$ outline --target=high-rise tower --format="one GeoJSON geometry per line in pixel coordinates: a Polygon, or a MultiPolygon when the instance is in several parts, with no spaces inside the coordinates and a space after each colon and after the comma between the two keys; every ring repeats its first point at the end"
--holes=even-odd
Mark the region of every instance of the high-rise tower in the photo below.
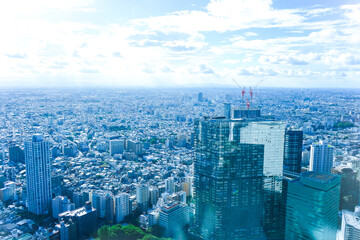
{"type": "Polygon", "coordinates": [[[335,175],[316,172],[304,172],[299,176],[301,177],[288,183],[288,191],[286,211],[286,228],[285,239],[290,240],[306,239],[331,240],[335,240],[337,231],[338,213],[340,189],[340,177],[335,175]]]}
{"type": "Polygon", "coordinates": [[[320,143],[313,144],[311,147],[310,156],[310,171],[313,171],[327,173],[331,173],[331,168],[333,164],[333,157],[334,147],[329,145],[322,141],[318,142],[320,143]]]}
{"type": "Polygon", "coordinates": [[[282,185],[284,138],[285,128],[284,123],[264,120],[259,114],[253,114],[254,110],[244,110],[252,112],[246,114],[247,118],[236,119],[214,118],[207,118],[195,124],[195,144],[196,152],[194,185],[195,189],[195,222],[194,231],[208,239],[262,239],[272,231],[277,232],[277,227],[274,218],[279,215],[280,208],[275,206],[274,202],[280,203],[282,185]]]}
{"type": "Polygon", "coordinates": [[[239,239],[243,238],[252,239],[260,239],[263,235],[261,220],[263,212],[263,178],[264,146],[260,144],[245,144],[240,142],[240,132],[247,124],[241,121],[234,121],[222,119],[209,119],[198,122],[195,127],[196,137],[196,150],[195,173],[194,183],[195,189],[195,231],[204,236],[205,239],[239,239]]]}
{"type": "Polygon", "coordinates": [[[132,209],[131,208],[130,199],[130,195],[126,193],[121,193],[116,196],[115,197],[115,217],[116,223],[123,221],[126,216],[130,215],[132,209]]]}
{"type": "Polygon", "coordinates": [[[298,130],[288,129],[285,132],[284,156],[284,173],[286,174],[299,173],[301,172],[302,154],[302,146],[303,134],[302,130],[298,130]]]}
{"type": "Polygon", "coordinates": [[[333,168],[333,173],[341,176],[340,198],[340,201],[339,210],[345,210],[343,209],[349,210],[349,211],[353,209],[359,204],[360,196],[360,183],[357,179],[357,177],[358,173],[351,168],[342,166],[339,166],[334,169],[333,168]]]}
{"type": "Polygon", "coordinates": [[[272,239],[279,239],[279,235],[281,226],[279,218],[281,210],[280,205],[283,191],[282,186],[284,147],[285,125],[284,123],[280,122],[264,120],[260,117],[253,119],[248,119],[245,127],[240,130],[240,142],[243,143],[264,145],[263,176],[263,190],[264,195],[263,199],[264,209],[264,215],[262,219],[262,225],[267,238],[272,239]]]}
{"type": "Polygon", "coordinates": [[[145,184],[139,183],[136,187],[136,202],[138,203],[139,209],[143,212],[144,212],[148,209],[149,205],[149,186],[145,184]]]}
{"type": "Polygon", "coordinates": [[[31,142],[25,142],[25,155],[27,186],[27,190],[28,210],[33,213],[39,215],[48,214],[50,210],[51,202],[51,181],[50,158],[50,153],[49,142],[43,140],[43,136],[39,135],[34,135],[31,142]]]}

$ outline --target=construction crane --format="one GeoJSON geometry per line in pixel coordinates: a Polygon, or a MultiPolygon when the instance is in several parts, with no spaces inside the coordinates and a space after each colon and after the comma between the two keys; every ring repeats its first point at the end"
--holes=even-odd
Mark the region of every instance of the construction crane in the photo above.
{"type": "MultiPolygon", "coordinates": [[[[250,90],[249,90],[251,98],[251,102],[253,99],[253,90],[250,86],[250,90]]],[[[263,83],[263,79],[259,81],[254,87],[254,90],[262,81],[263,83]]]]}
{"type": "Polygon", "coordinates": [[[242,88],[235,80],[236,79],[232,79],[235,84],[241,89],[242,89],[242,99],[244,102],[244,97],[246,92],[245,89],[245,87],[242,88]]]}
{"type": "Polygon", "coordinates": [[[234,80],[236,79],[232,79],[235,84],[240,88],[242,87],[234,80]]]}
{"type": "Polygon", "coordinates": [[[255,89],[260,83],[264,81],[264,79],[263,79],[259,81],[254,88],[255,89]]]}
{"type": "MultiPolygon", "coordinates": [[[[254,87],[250,87],[249,90],[250,96],[250,100],[248,99],[246,99],[246,103],[247,109],[249,109],[251,104],[253,100],[253,89],[256,89],[259,85],[260,83],[264,81],[264,79],[261,79],[254,87]]],[[[235,79],[232,79],[233,82],[241,89],[242,89],[242,98],[243,102],[245,98],[245,92],[246,94],[245,87],[242,88],[235,79]]]]}

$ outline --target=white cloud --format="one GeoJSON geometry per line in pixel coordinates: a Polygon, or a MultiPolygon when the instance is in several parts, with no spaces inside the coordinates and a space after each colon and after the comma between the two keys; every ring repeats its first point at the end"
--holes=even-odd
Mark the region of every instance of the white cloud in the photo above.
{"type": "Polygon", "coordinates": [[[331,14],[336,10],[333,8],[317,8],[313,9],[307,10],[305,15],[308,16],[313,17],[317,17],[329,14],[331,14]]]}
{"type": "Polygon", "coordinates": [[[245,32],[244,35],[248,37],[258,36],[258,34],[254,32],[245,32]]]}
{"type": "Polygon", "coordinates": [[[341,66],[342,67],[346,66],[350,67],[354,65],[360,65],[360,63],[359,50],[357,54],[351,53],[343,53],[340,51],[336,50],[332,50],[325,53],[321,58],[322,61],[329,65],[333,66],[337,66],[337,67],[341,66]]]}
{"type": "Polygon", "coordinates": [[[320,60],[319,54],[318,53],[310,52],[311,53],[303,54],[291,54],[283,55],[285,54],[275,55],[263,55],[259,57],[259,63],[264,64],[281,64],[300,65],[306,65],[310,63],[310,62],[314,63],[314,61],[316,61],[320,60]]]}
{"type": "Polygon", "coordinates": [[[344,5],[340,8],[344,10],[345,10],[345,16],[350,19],[351,23],[354,24],[360,24],[360,4],[355,4],[353,5],[344,5]]]}
{"type": "Polygon", "coordinates": [[[325,29],[315,32],[310,33],[309,37],[308,37],[310,41],[312,41],[315,43],[329,43],[338,41],[341,38],[339,34],[338,30],[337,30],[333,28],[328,28],[330,29],[325,29]]]}
{"type": "MultiPolygon", "coordinates": [[[[276,78],[316,78],[320,81],[328,76],[356,77],[360,61],[360,46],[359,17],[360,5],[345,5],[340,8],[274,9],[272,0],[211,0],[204,9],[194,11],[186,10],[155,17],[130,20],[126,22],[102,25],[95,21],[56,21],[50,16],[52,12],[71,14],[81,11],[85,14],[94,10],[92,1],[70,0],[56,2],[43,0],[35,1],[15,1],[0,2],[0,26],[2,33],[0,40],[0,79],[10,78],[46,79],[47,76],[57,82],[60,78],[69,79],[73,76],[81,82],[88,78],[95,82],[97,78],[104,79],[104,84],[115,85],[127,84],[153,86],[160,84],[227,84],[227,79],[239,75],[254,79],[259,77],[276,78]],[[261,31],[265,28],[272,28],[269,34],[261,31]],[[332,20],[320,18],[330,15],[332,20]]],[[[288,84],[279,80],[279,84],[288,84]]],[[[277,84],[275,80],[271,84],[277,84]]]]}
{"type": "Polygon", "coordinates": [[[133,23],[137,25],[145,26],[153,30],[167,31],[192,32],[214,31],[221,32],[231,31],[256,27],[295,26],[299,24],[303,19],[298,10],[287,10],[289,9],[277,10],[272,7],[272,0],[211,0],[207,6],[205,11],[181,11],[163,16],[134,20],[133,23]]]}

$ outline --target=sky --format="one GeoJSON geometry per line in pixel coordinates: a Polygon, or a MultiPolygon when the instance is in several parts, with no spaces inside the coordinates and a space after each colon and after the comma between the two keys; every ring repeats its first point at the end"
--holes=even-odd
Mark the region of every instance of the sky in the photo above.
{"type": "Polygon", "coordinates": [[[0,2],[0,87],[165,87],[236,87],[233,79],[241,86],[312,88],[360,88],[360,2],[356,0],[204,0],[193,1],[183,0],[66,0],[59,1],[46,0],[13,0],[0,2]]]}

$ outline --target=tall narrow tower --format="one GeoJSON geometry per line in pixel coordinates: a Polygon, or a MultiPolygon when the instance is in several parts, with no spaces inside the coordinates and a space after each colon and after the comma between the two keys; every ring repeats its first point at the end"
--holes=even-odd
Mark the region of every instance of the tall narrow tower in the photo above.
{"type": "Polygon", "coordinates": [[[301,173],[302,154],[303,138],[303,134],[302,130],[287,129],[285,132],[284,154],[284,173],[286,174],[301,173]]]}
{"type": "Polygon", "coordinates": [[[318,142],[320,143],[313,144],[311,147],[310,156],[310,171],[314,171],[318,172],[329,173],[331,172],[331,168],[333,164],[333,157],[334,147],[329,145],[322,141],[318,142]]]}
{"type": "Polygon", "coordinates": [[[206,239],[213,239],[217,240],[228,239],[263,239],[263,228],[261,222],[264,210],[263,205],[263,182],[264,160],[264,145],[260,144],[254,144],[242,143],[240,134],[244,128],[248,125],[246,122],[223,119],[208,119],[195,124],[196,146],[195,175],[194,183],[195,189],[195,220],[194,231],[201,235],[206,239]]]}
{"type": "Polygon", "coordinates": [[[136,187],[136,202],[137,202],[139,207],[141,211],[145,212],[148,209],[149,205],[149,186],[146,184],[139,183],[136,187]]]}
{"type": "Polygon", "coordinates": [[[121,193],[116,196],[115,197],[115,217],[116,223],[123,221],[126,216],[130,215],[131,211],[130,195],[126,193],[121,193]]]}
{"type": "Polygon", "coordinates": [[[49,142],[45,141],[44,140],[42,135],[35,135],[32,137],[32,141],[25,142],[25,157],[27,185],[27,190],[28,210],[33,213],[38,215],[42,215],[50,213],[51,199],[51,180],[50,157],[50,153],[49,142]]]}

